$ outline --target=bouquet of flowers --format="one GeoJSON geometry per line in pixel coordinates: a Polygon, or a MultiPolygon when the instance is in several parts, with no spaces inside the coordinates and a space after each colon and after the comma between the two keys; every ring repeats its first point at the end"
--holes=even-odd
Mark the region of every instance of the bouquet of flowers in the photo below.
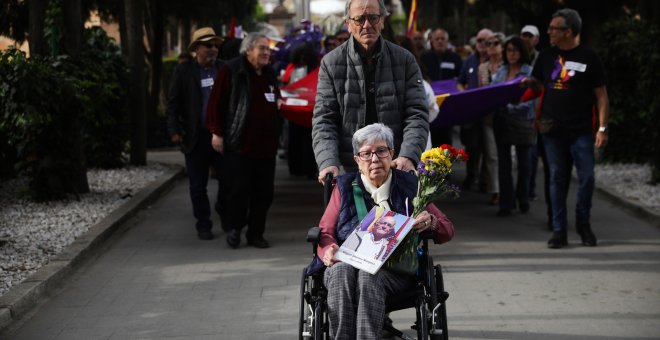
{"type": "MultiPolygon", "coordinates": [[[[464,161],[468,161],[468,156],[463,149],[456,149],[450,145],[444,144],[439,147],[428,150],[423,153],[417,169],[418,181],[418,192],[416,196],[413,200],[413,217],[418,215],[425,210],[426,206],[444,196],[457,196],[459,191],[458,187],[447,183],[447,179],[455,162],[464,161]]],[[[401,244],[395,251],[385,264],[385,267],[396,272],[410,274],[415,274],[418,267],[418,235],[415,231],[411,231],[404,239],[401,244]]]]}
{"type": "Polygon", "coordinates": [[[417,172],[419,180],[418,192],[417,196],[413,199],[413,206],[414,208],[412,216],[416,216],[424,210],[428,204],[446,196],[457,196],[459,192],[458,187],[447,183],[447,178],[451,174],[453,163],[468,160],[468,154],[462,149],[456,149],[450,145],[444,144],[439,147],[430,149],[424,152],[421,156],[421,160],[417,168],[417,172]]]}

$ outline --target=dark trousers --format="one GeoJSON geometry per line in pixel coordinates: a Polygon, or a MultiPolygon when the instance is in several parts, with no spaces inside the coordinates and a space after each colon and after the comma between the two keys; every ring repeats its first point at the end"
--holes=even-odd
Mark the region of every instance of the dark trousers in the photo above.
{"type": "Polygon", "coordinates": [[[516,200],[520,206],[528,204],[529,163],[529,154],[530,146],[514,145],[504,142],[501,137],[497,142],[498,158],[498,169],[500,196],[500,209],[506,209],[511,210],[516,209],[516,200]],[[517,180],[514,188],[512,173],[512,164],[511,147],[515,147],[517,163],[517,180]]]}
{"type": "Polygon", "coordinates": [[[240,231],[247,223],[248,229],[246,235],[247,239],[258,239],[263,237],[267,214],[272,203],[274,194],[275,158],[259,159],[246,157],[234,152],[225,151],[225,174],[230,180],[226,181],[226,189],[227,197],[225,214],[229,229],[236,229],[240,231]]]}
{"type": "Polygon", "coordinates": [[[465,147],[465,150],[469,156],[469,158],[466,164],[466,176],[464,184],[464,189],[470,189],[471,185],[473,184],[478,180],[480,172],[480,166],[481,150],[482,138],[481,123],[477,122],[469,125],[462,125],[460,134],[461,140],[465,147]]]}
{"type": "MultiPolygon", "coordinates": [[[[550,169],[542,135],[538,134],[537,143],[536,147],[533,147],[540,157],[542,161],[544,176],[544,195],[548,219],[548,224],[552,226],[552,202],[550,196],[550,169]]],[[[534,153],[530,152],[531,159],[530,172],[530,186],[529,193],[533,192],[532,185],[535,185],[535,181],[538,158],[534,157],[534,153]]],[[[566,171],[566,176],[570,178],[572,171],[572,166],[573,162],[572,157],[569,153],[566,157],[566,161],[568,165],[566,171]]],[[[570,180],[565,182],[565,189],[567,193],[570,185],[570,180]]]]}
{"type": "Polygon", "coordinates": [[[211,143],[211,135],[208,131],[200,132],[198,140],[195,146],[190,152],[185,154],[186,168],[189,181],[189,192],[193,208],[193,214],[197,221],[195,227],[199,230],[210,230],[212,227],[210,204],[207,192],[207,187],[210,167],[215,168],[216,178],[218,182],[217,195],[217,200],[215,205],[215,209],[222,219],[224,207],[224,197],[223,182],[225,178],[223,174],[223,156],[212,148],[211,143]]]}

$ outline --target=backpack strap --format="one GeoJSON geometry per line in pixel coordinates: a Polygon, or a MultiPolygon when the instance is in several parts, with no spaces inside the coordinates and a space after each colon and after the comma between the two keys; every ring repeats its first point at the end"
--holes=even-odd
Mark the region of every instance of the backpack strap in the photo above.
{"type": "Polygon", "coordinates": [[[358,220],[363,220],[367,214],[366,205],[364,201],[363,191],[359,185],[357,181],[357,176],[352,183],[354,199],[355,204],[358,217],[358,220]]]}

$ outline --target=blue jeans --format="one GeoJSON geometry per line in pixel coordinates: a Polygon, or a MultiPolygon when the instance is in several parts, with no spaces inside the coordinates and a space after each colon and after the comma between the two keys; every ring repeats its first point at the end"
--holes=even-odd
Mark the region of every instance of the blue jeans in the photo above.
{"type": "Polygon", "coordinates": [[[207,131],[199,132],[199,136],[195,146],[189,153],[185,154],[186,169],[189,180],[189,192],[193,208],[193,214],[197,221],[196,226],[197,230],[208,230],[212,229],[210,201],[207,192],[207,188],[210,167],[214,168],[218,182],[217,193],[217,200],[215,205],[215,209],[222,218],[225,203],[223,185],[224,176],[223,161],[223,155],[212,149],[211,142],[211,134],[207,131]]]}
{"type": "Polygon", "coordinates": [[[590,223],[590,213],[595,180],[594,173],[595,158],[594,153],[594,142],[595,138],[593,132],[574,137],[562,135],[544,135],[543,139],[550,170],[550,194],[553,218],[552,225],[554,231],[567,231],[567,211],[566,202],[568,191],[567,183],[570,179],[570,164],[567,160],[571,155],[577,171],[578,181],[576,212],[576,225],[585,225],[590,223]]]}

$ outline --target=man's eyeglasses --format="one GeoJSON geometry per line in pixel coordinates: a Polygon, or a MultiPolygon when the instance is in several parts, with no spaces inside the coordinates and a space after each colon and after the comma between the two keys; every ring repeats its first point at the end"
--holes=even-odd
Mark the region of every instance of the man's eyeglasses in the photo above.
{"type": "Polygon", "coordinates": [[[370,25],[374,26],[379,23],[381,16],[382,15],[372,14],[367,14],[365,15],[357,16],[353,18],[348,18],[351,20],[358,26],[363,26],[366,21],[367,21],[371,24],[370,25]]]}
{"type": "Polygon", "coordinates": [[[209,43],[205,43],[203,44],[206,48],[210,49],[214,47],[218,49],[220,48],[220,45],[219,44],[209,43]]]}
{"type": "Polygon", "coordinates": [[[480,43],[484,43],[486,39],[482,38],[479,38],[475,40],[477,41],[475,42],[480,43]]]}
{"type": "Polygon", "coordinates": [[[379,148],[375,150],[377,151],[366,151],[358,152],[357,155],[360,159],[364,161],[368,161],[372,159],[374,154],[379,158],[385,158],[389,156],[390,154],[390,149],[388,148],[379,148]]]}
{"type": "Polygon", "coordinates": [[[489,47],[495,47],[499,45],[500,45],[501,42],[499,41],[488,41],[490,42],[486,42],[486,46],[489,47]]]}
{"type": "Polygon", "coordinates": [[[564,26],[549,26],[547,30],[548,32],[555,31],[563,31],[568,29],[568,27],[564,26]]]}

